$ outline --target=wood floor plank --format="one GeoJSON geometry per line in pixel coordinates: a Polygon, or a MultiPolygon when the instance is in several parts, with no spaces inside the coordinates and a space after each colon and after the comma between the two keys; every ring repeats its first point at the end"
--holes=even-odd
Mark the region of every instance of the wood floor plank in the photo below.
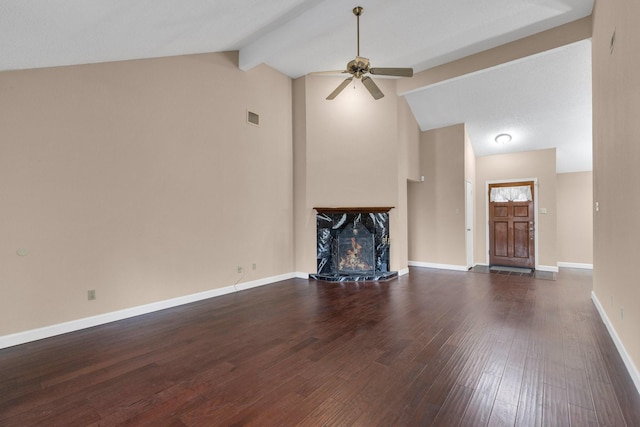
{"type": "Polygon", "coordinates": [[[12,426],[58,425],[87,425],[99,420],[101,420],[101,416],[95,408],[87,400],[83,399],[76,400],[68,398],[63,398],[49,404],[41,405],[32,408],[31,410],[3,419],[1,425],[12,426]]]}
{"type": "Polygon", "coordinates": [[[521,426],[537,426],[542,425],[542,413],[544,389],[543,374],[543,360],[538,357],[528,357],[524,370],[521,389],[519,399],[516,425],[521,426]]]}
{"type": "Polygon", "coordinates": [[[594,408],[593,403],[593,398],[586,373],[583,369],[566,368],[567,376],[567,393],[568,403],[572,405],[578,406],[584,409],[593,411],[594,408]]]}
{"type": "Polygon", "coordinates": [[[471,426],[482,426],[487,425],[494,405],[495,399],[500,383],[500,377],[485,373],[482,376],[469,402],[460,425],[471,426]]]}
{"type": "Polygon", "coordinates": [[[496,400],[503,402],[509,405],[517,407],[520,399],[520,392],[521,392],[524,369],[517,366],[512,366],[510,365],[505,367],[496,396],[496,400]]]}
{"type": "Polygon", "coordinates": [[[543,425],[569,425],[570,421],[566,390],[557,386],[544,383],[543,416],[543,425]]]}
{"type": "Polygon", "coordinates": [[[624,418],[618,403],[615,397],[615,392],[611,384],[606,383],[602,383],[595,381],[590,381],[591,390],[594,400],[595,411],[598,421],[602,425],[610,425],[612,426],[625,425],[624,418]]]}
{"type": "Polygon", "coordinates": [[[621,356],[616,350],[615,346],[611,338],[599,324],[593,325],[594,337],[603,360],[608,369],[608,376],[610,380],[620,408],[628,425],[640,425],[640,395],[637,391],[632,379],[627,374],[621,356]]]}
{"type": "Polygon", "coordinates": [[[499,427],[514,426],[516,422],[517,412],[517,406],[513,405],[507,403],[502,401],[496,400],[494,403],[487,426],[492,427],[499,427]]]}
{"type": "Polygon", "coordinates": [[[575,427],[594,427],[599,425],[597,419],[595,411],[586,409],[582,407],[570,404],[569,405],[570,426],[575,427]]]}
{"type": "Polygon", "coordinates": [[[324,401],[314,410],[301,420],[298,426],[301,427],[308,427],[340,425],[353,425],[362,413],[362,410],[353,407],[349,405],[331,398],[324,401]]]}
{"type": "Polygon", "coordinates": [[[278,425],[412,426],[425,425],[573,425],[640,425],[640,396],[590,298],[591,274],[563,268],[554,281],[519,276],[458,272],[411,267],[409,275],[381,283],[330,283],[293,279],[47,339],[0,350],[0,425],[27,427],[37,425],[145,426],[278,425]]]}
{"type": "Polygon", "coordinates": [[[469,401],[473,394],[473,390],[467,387],[455,384],[447,396],[445,401],[433,422],[432,426],[444,426],[448,427],[452,425],[459,425],[469,401]]]}

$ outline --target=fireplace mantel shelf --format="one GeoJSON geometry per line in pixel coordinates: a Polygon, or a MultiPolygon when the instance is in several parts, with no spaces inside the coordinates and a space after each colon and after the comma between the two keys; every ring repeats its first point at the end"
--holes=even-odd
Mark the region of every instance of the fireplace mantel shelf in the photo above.
{"type": "Polygon", "coordinates": [[[313,207],[319,213],[381,213],[386,213],[395,207],[313,207]]]}

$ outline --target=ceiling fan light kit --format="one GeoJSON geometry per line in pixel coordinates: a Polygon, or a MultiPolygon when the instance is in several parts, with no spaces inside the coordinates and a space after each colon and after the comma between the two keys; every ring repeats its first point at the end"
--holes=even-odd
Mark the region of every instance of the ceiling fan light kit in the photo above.
{"type": "Polygon", "coordinates": [[[326,99],[331,100],[335,99],[337,95],[341,93],[354,79],[360,79],[365,87],[376,101],[385,95],[372,79],[366,74],[392,76],[401,77],[409,77],[413,76],[413,68],[371,68],[369,59],[360,56],[360,25],[359,20],[364,10],[362,7],[358,6],[353,9],[353,13],[357,19],[357,55],[355,59],[347,63],[346,70],[338,72],[351,74],[351,76],[344,80],[326,99]]]}

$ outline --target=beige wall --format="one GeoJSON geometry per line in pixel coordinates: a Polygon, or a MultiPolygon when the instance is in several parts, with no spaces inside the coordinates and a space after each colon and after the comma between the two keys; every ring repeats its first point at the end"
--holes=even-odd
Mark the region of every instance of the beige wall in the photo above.
{"type": "Polygon", "coordinates": [[[416,120],[405,98],[401,96],[398,100],[399,110],[399,116],[398,120],[399,124],[399,160],[400,164],[399,169],[401,177],[401,185],[405,187],[406,193],[406,181],[402,182],[402,178],[416,182],[420,180],[421,173],[420,170],[420,144],[421,132],[416,120]]]}
{"type": "Polygon", "coordinates": [[[592,182],[593,176],[592,171],[585,172],[567,173],[558,174],[556,178],[557,186],[557,250],[559,262],[579,264],[593,264],[593,186],[592,182]]]}
{"type": "Polygon", "coordinates": [[[420,174],[426,178],[424,182],[409,184],[409,259],[413,262],[458,266],[466,266],[465,239],[465,129],[463,123],[452,126],[423,132],[421,136],[420,149],[420,174]]]}
{"type": "Polygon", "coordinates": [[[326,101],[326,96],[343,80],[316,76],[306,78],[307,200],[308,207],[321,206],[395,206],[397,202],[398,101],[393,80],[381,80],[376,82],[387,96],[379,100],[374,100],[359,81],[347,88],[334,101],[326,101]]]}
{"type": "Polygon", "coordinates": [[[294,225],[295,251],[294,263],[297,273],[305,274],[316,272],[315,260],[316,256],[316,246],[310,243],[315,237],[315,215],[310,214],[307,204],[307,140],[306,136],[307,132],[306,93],[306,77],[293,80],[293,160],[294,182],[294,225]]]}
{"type": "Polygon", "coordinates": [[[408,225],[408,187],[411,182],[419,182],[420,178],[420,161],[419,154],[421,133],[418,125],[405,98],[403,97],[398,99],[398,130],[399,134],[398,139],[398,196],[399,206],[402,207],[402,215],[397,215],[398,227],[398,232],[402,239],[395,239],[392,243],[401,265],[407,267],[409,258],[408,225]]]}
{"type": "Polygon", "coordinates": [[[538,214],[537,226],[538,240],[538,254],[537,265],[544,267],[556,267],[558,262],[556,237],[557,223],[556,194],[556,153],[554,148],[544,150],[480,157],[476,159],[476,227],[475,262],[479,264],[488,264],[486,236],[487,224],[487,182],[537,178],[538,186],[538,197],[537,208],[546,208],[548,214],[538,214]]]}
{"type": "Polygon", "coordinates": [[[238,71],[236,52],[0,73],[0,198],[3,204],[0,225],[0,335],[13,333],[190,294],[293,271],[292,158],[291,79],[263,65],[248,73],[238,71]],[[261,113],[260,128],[245,123],[246,109],[261,113]],[[88,289],[96,289],[97,301],[86,301],[88,289]],[[30,251],[26,257],[16,255],[21,247],[30,251]],[[238,264],[245,268],[245,275],[236,273],[238,264]]]}
{"type": "Polygon", "coordinates": [[[601,304],[636,368],[636,376],[640,365],[640,288],[637,269],[640,237],[640,229],[637,225],[637,214],[640,210],[640,166],[640,75],[640,56],[637,49],[640,44],[640,27],[637,19],[640,14],[640,3],[636,0],[596,0],[593,17],[594,21],[592,47],[593,75],[593,106],[594,202],[599,203],[599,211],[594,212],[594,292],[601,304]],[[611,51],[610,42],[615,29],[615,48],[611,51]]]}
{"type": "Polygon", "coordinates": [[[304,126],[296,119],[296,131],[294,144],[296,148],[295,165],[296,177],[305,180],[305,189],[299,191],[305,198],[296,198],[296,248],[298,256],[296,260],[296,270],[300,272],[316,273],[316,260],[315,207],[353,207],[384,206],[395,207],[390,211],[391,268],[397,270],[406,268],[406,233],[402,218],[406,218],[406,203],[400,193],[399,178],[406,182],[407,174],[408,162],[398,160],[402,150],[399,141],[402,134],[406,153],[410,148],[410,125],[412,118],[407,116],[407,111],[399,110],[401,103],[395,92],[395,80],[380,79],[376,82],[386,96],[378,101],[373,99],[359,81],[348,87],[333,102],[325,99],[343,79],[308,75],[294,82],[294,98],[296,105],[296,114],[304,114],[304,126]],[[408,126],[406,130],[400,131],[399,119],[403,121],[403,127],[408,126]]]}

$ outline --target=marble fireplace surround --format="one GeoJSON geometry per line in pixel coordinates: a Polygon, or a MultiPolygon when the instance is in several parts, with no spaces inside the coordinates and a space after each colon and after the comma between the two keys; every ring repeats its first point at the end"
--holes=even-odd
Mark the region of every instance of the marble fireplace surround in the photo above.
{"type": "Polygon", "coordinates": [[[312,279],[335,282],[366,281],[376,281],[387,280],[397,276],[397,272],[389,270],[390,256],[389,221],[389,212],[393,207],[316,207],[317,255],[317,273],[308,275],[312,279]]]}

